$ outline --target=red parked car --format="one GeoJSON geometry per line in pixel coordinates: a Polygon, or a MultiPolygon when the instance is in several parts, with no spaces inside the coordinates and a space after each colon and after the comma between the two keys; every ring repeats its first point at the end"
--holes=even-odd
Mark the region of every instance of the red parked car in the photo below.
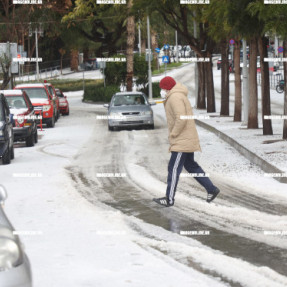
{"type": "Polygon", "coordinates": [[[20,90],[21,90],[26,92],[32,103],[34,107],[35,113],[37,115],[42,115],[42,120],[43,124],[47,124],[48,127],[54,127],[55,123],[56,114],[55,113],[56,109],[55,106],[56,102],[53,99],[49,92],[47,87],[43,84],[39,83],[36,84],[24,84],[18,85],[14,88],[20,90]]]}
{"type": "Polygon", "coordinates": [[[55,89],[52,84],[44,82],[46,83],[43,84],[47,87],[49,92],[52,97],[54,102],[55,112],[56,118],[55,116],[55,121],[57,121],[60,116],[60,112],[59,99],[57,96],[55,89]]]}
{"type": "Polygon", "coordinates": [[[34,146],[34,144],[38,142],[38,138],[36,118],[35,112],[32,104],[30,100],[25,91],[17,90],[4,90],[0,91],[5,97],[9,105],[10,112],[13,116],[13,127],[14,141],[25,141],[28,147],[34,146]]]}
{"type": "Polygon", "coordinates": [[[60,102],[60,111],[62,115],[69,115],[69,104],[67,98],[63,93],[61,90],[56,88],[55,90],[60,102]]]}

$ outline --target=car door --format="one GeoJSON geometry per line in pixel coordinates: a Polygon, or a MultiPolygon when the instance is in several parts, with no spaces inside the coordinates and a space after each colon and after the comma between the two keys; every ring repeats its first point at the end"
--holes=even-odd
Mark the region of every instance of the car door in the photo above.
{"type": "Polygon", "coordinates": [[[5,97],[2,97],[2,103],[4,112],[5,124],[5,129],[4,134],[6,134],[8,138],[9,144],[10,149],[12,147],[14,142],[13,133],[13,120],[11,115],[10,112],[9,106],[7,101],[5,97]]]}

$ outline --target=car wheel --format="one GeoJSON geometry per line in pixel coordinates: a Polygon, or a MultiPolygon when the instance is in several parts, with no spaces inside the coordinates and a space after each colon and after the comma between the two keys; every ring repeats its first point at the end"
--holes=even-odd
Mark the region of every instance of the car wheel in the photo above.
{"type": "Polygon", "coordinates": [[[154,124],[153,124],[149,126],[149,129],[153,130],[154,128],[154,124]]]}
{"type": "Polygon", "coordinates": [[[26,145],[27,147],[31,147],[35,145],[35,137],[34,132],[33,134],[32,132],[30,136],[26,138],[26,145]]]}
{"type": "Polygon", "coordinates": [[[108,129],[109,131],[113,131],[113,127],[112,127],[109,125],[108,124],[108,129]]]}
{"type": "Polygon", "coordinates": [[[48,127],[53,128],[55,125],[55,117],[53,116],[54,117],[50,120],[49,121],[47,124],[48,127]]]}
{"type": "Polygon", "coordinates": [[[67,112],[65,115],[69,115],[69,108],[67,112]]]}
{"type": "Polygon", "coordinates": [[[37,143],[38,143],[38,135],[37,128],[34,134],[34,142],[37,143]]]}
{"type": "Polygon", "coordinates": [[[11,159],[14,159],[15,155],[14,154],[14,145],[12,145],[11,152],[10,151],[11,157],[11,159]]]}
{"type": "Polygon", "coordinates": [[[3,155],[3,159],[2,160],[3,164],[10,164],[11,162],[11,154],[10,149],[8,144],[8,147],[3,155]]]}

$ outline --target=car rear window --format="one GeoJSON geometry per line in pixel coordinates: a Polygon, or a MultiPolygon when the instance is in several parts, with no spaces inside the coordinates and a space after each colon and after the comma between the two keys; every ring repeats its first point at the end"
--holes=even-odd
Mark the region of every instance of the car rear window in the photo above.
{"type": "Polygon", "coordinates": [[[10,108],[16,109],[27,108],[27,105],[23,97],[21,96],[10,96],[6,97],[6,98],[10,108]]]}
{"type": "Polygon", "coordinates": [[[64,96],[60,91],[56,91],[56,95],[59,97],[64,97],[64,96]]]}
{"type": "Polygon", "coordinates": [[[116,106],[131,105],[147,105],[147,103],[144,96],[140,94],[130,94],[126,95],[115,95],[112,102],[112,106],[116,106]]]}
{"type": "Polygon", "coordinates": [[[24,90],[26,92],[30,99],[35,98],[41,98],[48,99],[48,96],[45,89],[43,88],[22,88],[22,90],[24,90]]]}

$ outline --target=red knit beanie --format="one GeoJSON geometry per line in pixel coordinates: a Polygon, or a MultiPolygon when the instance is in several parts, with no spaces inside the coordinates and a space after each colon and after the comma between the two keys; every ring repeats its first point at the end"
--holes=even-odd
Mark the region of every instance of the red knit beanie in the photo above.
{"type": "Polygon", "coordinates": [[[165,77],[160,81],[159,85],[161,89],[170,90],[176,85],[176,83],[174,79],[171,77],[167,76],[165,77]]]}

